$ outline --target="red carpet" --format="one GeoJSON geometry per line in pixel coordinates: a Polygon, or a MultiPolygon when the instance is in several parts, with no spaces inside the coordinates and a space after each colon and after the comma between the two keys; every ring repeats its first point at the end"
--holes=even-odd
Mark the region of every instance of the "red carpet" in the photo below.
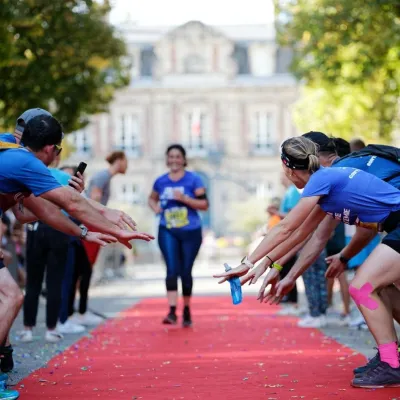
{"type": "Polygon", "coordinates": [[[259,304],[252,298],[246,298],[245,303],[239,306],[233,306],[228,298],[215,297],[211,298],[194,298],[193,313],[196,326],[192,329],[183,329],[179,326],[167,328],[160,323],[166,309],[165,299],[146,300],[94,331],[92,338],[82,340],[52,360],[47,367],[38,370],[18,385],[22,400],[119,399],[123,400],[142,399],[199,399],[203,400],[216,399],[226,400],[249,399],[321,399],[361,399],[365,400],[392,399],[400,396],[400,389],[363,390],[351,388],[349,384],[353,368],[366,362],[364,357],[324,336],[316,330],[301,329],[296,327],[294,318],[274,316],[277,308],[259,304]]]}

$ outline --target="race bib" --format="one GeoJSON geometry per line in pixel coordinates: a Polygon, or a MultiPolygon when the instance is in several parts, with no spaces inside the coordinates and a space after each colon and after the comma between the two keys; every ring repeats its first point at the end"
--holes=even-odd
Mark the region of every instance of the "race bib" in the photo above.
{"type": "Polygon", "coordinates": [[[175,207],[165,210],[164,214],[167,228],[181,228],[185,226],[189,225],[188,213],[188,209],[185,207],[175,207]]]}

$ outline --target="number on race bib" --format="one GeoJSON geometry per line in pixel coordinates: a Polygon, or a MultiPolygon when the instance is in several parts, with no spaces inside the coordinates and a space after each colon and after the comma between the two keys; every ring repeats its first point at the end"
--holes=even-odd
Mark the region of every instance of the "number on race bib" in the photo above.
{"type": "Polygon", "coordinates": [[[189,224],[188,213],[188,209],[185,207],[176,207],[169,209],[165,210],[165,219],[167,228],[180,228],[185,226],[189,224]]]}

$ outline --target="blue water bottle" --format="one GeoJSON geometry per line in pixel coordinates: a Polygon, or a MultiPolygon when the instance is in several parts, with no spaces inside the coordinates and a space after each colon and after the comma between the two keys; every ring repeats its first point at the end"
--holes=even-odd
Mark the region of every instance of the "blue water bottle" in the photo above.
{"type": "MultiPolygon", "coordinates": [[[[232,300],[233,304],[236,305],[240,304],[242,301],[242,292],[241,285],[239,277],[233,277],[228,280],[230,284],[232,300]]],[[[224,264],[225,270],[227,272],[232,269],[227,263],[224,264]]]]}

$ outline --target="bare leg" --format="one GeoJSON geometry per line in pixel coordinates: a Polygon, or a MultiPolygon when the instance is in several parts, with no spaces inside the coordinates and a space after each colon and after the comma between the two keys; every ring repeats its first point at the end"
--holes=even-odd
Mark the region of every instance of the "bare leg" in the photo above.
{"type": "Polygon", "coordinates": [[[333,302],[333,294],[334,278],[328,278],[327,281],[327,295],[328,305],[329,307],[332,306],[333,302]]]}
{"type": "Polygon", "coordinates": [[[177,299],[178,295],[177,291],[167,291],[167,298],[169,306],[176,306],[177,304],[177,299]]]}
{"type": "Polygon", "coordinates": [[[351,285],[358,290],[367,284],[372,284],[373,291],[367,296],[378,306],[374,309],[363,304],[358,305],[358,306],[364,317],[368,326],[378,345],[389,343],[397,341],[392,314],[392,312],[381,299],[377,292],[400,279],[400,254],[388,246],[380,244],[372,253],[358,270],[356,276],[353,280],[351,285]]]}
{"type": "Polygon", "coordinates": [[[340,286],[341,295],[343,304],[343,312],[346,316],[350,314],[350,302],[349,285],[345,273],[342,273],[338,278],[340,286]]]}
{"type": "Polygon", "coordinates": [[[190,306],[191,296],[184,296],[183,298],[184,302],[184,306],[190,306]]]}
{"type": "Polygon", "coordinates": [[[393,285],[385,288],[381,290],[379,294],[382,300],[385,304],[388,309],[391,310],[393,318],[399,323],[400,323],[400,291],[393,285]]]}
{"type": "Polygon", "coordinates": [[[22,293],[20,289],[10,274],[7,268],[2,268],[0,271],[0,343],[3,343],[6,339],[13,322],[17,315],[22,305],[23,301],[23,297],[22,293]]]}

